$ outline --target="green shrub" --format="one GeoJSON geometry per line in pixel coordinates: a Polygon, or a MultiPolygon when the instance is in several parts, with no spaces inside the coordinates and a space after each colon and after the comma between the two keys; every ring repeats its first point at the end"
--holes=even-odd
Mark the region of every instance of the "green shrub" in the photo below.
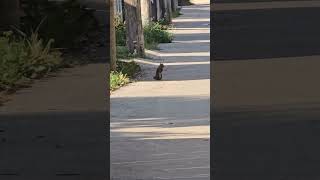
{"type": "Polygon", "coordinates": [[[78,44],[79,40],[88,32],[96,28],[97,22],[93,14],[93,10],[89,10],[85,7],[80,4],[77,0],[70,0],[58,2],[54,1],[44,0],[22,0],[21,4],[25,15],[22,19],[21,29],[29,34],[29,30],[34,28],[44,19],[45,19],[38,33],[46,42],[51,38],[55,38],[55,44],[60,47],[73,47],[78,44]]]}
{"type": "Polygon", "coordinates": [[[176,18],[180,16],[180,15],[184,15],[181,13],[181,8],[179,8],[175,11],[174,11],[172,16],[174,17],[172,18],[176,18]]]}
{"type": "Polygon", "coordinates": [[[148,48],[148,46],[160,43],[168,43],[172,42],[173,38],[173,35],[165,30],[164,30],[162,25],[161,24],[156,22],[157,23],[151,23],[144,28],[144,36],[145,40],[146,48],[148,48]]]}
{"type": "Polygon", "coordinates": [[[7,35],[2,35],[4,36],[0,36],[0,91],[8,89],[18,82],[23,76],[22,68],[23,62],[27,57],[28,53],[24,43],[23,42],[19,42],[11,41],[10,37],[7,35]]]}
{"type": "Polygon", "coordinates": [[[130,53],[126,46],[117,46],[117,50],[116,48],[117,54],[117,58],[120,59],[131,59],[135,57],[134,55],[130,53]]]}
{"type": "Polygon", "coordinates": [[[120,18],[121,17],[116,17],[115,21],[116,37],[116,44],[119,46],[125,46],[126,44],[126,29],[125,25],[120,18]]]}
{"type": "Polygon", "coordinates": [[[110,76],[110,90],[113,91],[129,83],[130,83],[130,78],[136,77],[135,76],[136,74],[141,71],[141,69],[139,65],[133,61],[129,62],[117,61],[117,70],[115,71],[111,71],[110,76]]]}
{"type": "Polygon", "coordinates": [[[130,82],[128,77],[124,74],[123,74],[120,72],[116,72],[112,71],[110,74],[110,90],[112,91],[117,89],[126,84],[130,82]]]}
{"type": "Polygon", "coordinates": [[[28,56],[25,62],[24,63],[22,71],[23,71],[25,77],[36,78],[42,77],[43,76],[48,73],[57,69],[62,62],[61,54],[60,52],[51,50],[51,46],[54,41],[55,40],[51,39],[44,45],[43,40],[39,38],[37,33],[32,33],[30,38],[26,39],[25,38],[26,46],[27,50],[28,48],[28,56]]]}
{"type": "MultiPolygon", "coordinates": [[[[155,49],[157,48],[157,44],[162,43],[169,43],[171,42],[173,38],[172,34],[168,33],[166,30],[168,29],[168,25],[164,24],[165,20],[163,20],[159,22],[153,22],[148,25],[144,27],[145,47],[147,49],[155,49]]],[[[116,25],[115,23],[116,31],[116,44],[119,46],[126,46],[126,28],[124,23],[118,17],[115,19],[116,25]]],[[[125,51],[124,48],[119,48],[120,53],[117,53],[119,58],[125,58],[126,56],[123,57],[125,51]]]]}
{"type": "Polygon", "coordinates": [[[161,26],[162,24],[162,27],[167,29],[167,28],[170,24],[170,23],[167,19],[163,18],[161,18],[158,22],[161,26]]]}
{"type": "Polygon", "coordinates": [[[27,37],[18,39],[13,37],[11,32],[7,32],[0,36],[0,90],[10,90],[15,88],[26,84],[32,79],[34,79],[42,77],[48,73],[57,69],[62,61],[61,54],[57,51],[51,49],[52,40],[45,44],[43,44],[43,40],[39,38],[37,33],[32,33],[31,37],[27,37]]]}
{"type": "Polygon", "coordinates": [[[154,50],[158,50],[159,49],[158,44],[157,42],[153,41],[149,42],[146,42],[145,45],[145,49],[154,50]]]}
{"type": "Polygon", "coordinates": [[[188,6],[193,5],[195,4],[189,1],[191,0],[178,0],[179,7],[180,6],[188,6]]]}
{"type": "Polygon", "coordinates": [[[129,62],[117,61],[117,71],[122,73],[126,75],[130,78],[134,77],[137,73],[141,71],[141,69],[139,65],[137,63],[133,61],[129,62]]]}

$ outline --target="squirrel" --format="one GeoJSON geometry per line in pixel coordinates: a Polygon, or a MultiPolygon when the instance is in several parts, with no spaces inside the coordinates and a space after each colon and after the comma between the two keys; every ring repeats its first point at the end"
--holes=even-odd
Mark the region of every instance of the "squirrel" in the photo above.
{"type": "Polygon", "coordinates": [[[156,71],[156,74],[153,78],[156,80],[162,80],[162,73],[164,66],[161,62],[156,71]]]}

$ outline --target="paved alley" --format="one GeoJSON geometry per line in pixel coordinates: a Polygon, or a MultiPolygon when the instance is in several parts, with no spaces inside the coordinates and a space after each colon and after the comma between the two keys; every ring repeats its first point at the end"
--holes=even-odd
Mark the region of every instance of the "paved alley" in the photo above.
{"type": "Polygon", "coordinates": [[[173,20],[175,28],[171,30],[175,37],[173,43],[161,44],[155,59],[163,59],[165,67],[162,81],[153,81],[152,76],[155,71],[156,66],[153,67],[154,71],[149,76],[138,82],[131,84],[116,91],[111,96],[111,174],[113,180],[123,180],[178,179],[209,180],[210,134],[209,118],[210,86],[210,10],[209,1],[203,2],[199,4],[183,7],[181,11],[183,15],[173,20]]]}

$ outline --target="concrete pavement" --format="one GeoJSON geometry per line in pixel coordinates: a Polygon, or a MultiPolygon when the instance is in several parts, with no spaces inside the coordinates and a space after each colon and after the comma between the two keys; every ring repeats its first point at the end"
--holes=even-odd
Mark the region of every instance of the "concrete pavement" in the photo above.
{"type": "Polygon", "coordinates": [[[320,87],[317,81],[320,74],[319,68],[320,49],[318,45],[320,41],[318,34],[320,27],[317,22],[320,14],[318,1],[286,1],[268,2],[236,1],[229,1],[220,1],[212,5],[213,9],[212,14],[215,19],[213,31],[214,36],[211,55],[213,61],[211,65],[213,74],[212,83],[213,94],[212,99],[214,106],[212,106],[213,115],[211,118],[215,131],[212,135],[213,143],[213,167],[211,172],[215,180],[267,180],[298,179],[308,180],[319,179],[320,175],[318,170],[320,157],[318,152],[320,145],[317,140],[319,136],[320,102],[320,87]]]}
{"type": "Polygon", "coordinates": [[[114,180],[124,180],[177,179],[209,180],[209,109],[210,81],[209,50],[210,46],[209,11],[209,2],[205,5],[196,5],[181,8],[183,15],[174,19],[175,29],[171,29],[175,36],[174,42],[169,44],[161,44],[155,60],[157,62],[164,60],[165,68],[162,81],[154,81],[152,77],[158,64],[146,66],[146,68],[151,68],[140,81],[119,89],[111,95],[111,175],[114,180]]]}
{"type": "Polygon", "coordinates": [[[81,180],[102,179],[107,180],[108,174],[106,161],[108,161],[108,143],[106,135],[108,118],[106,75],[107,73],[106,64],[99,63],[70,69],[66,69],[59,73],[54,77],[43,79],[33,84],[31,88],[22,89],[12,96],[10,101],[0,107],[0,179],[6,180],[25,179],[41,180],[46,179],[51,180],[60,179],[81,180]]]}

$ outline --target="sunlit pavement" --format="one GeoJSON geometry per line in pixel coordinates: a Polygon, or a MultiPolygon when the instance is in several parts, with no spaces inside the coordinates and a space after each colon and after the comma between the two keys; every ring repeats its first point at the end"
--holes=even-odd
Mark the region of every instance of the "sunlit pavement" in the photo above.
{"type": "Polygon", "coordinates": [[[164,60],[165,68],[162,81],[147,80],[136,82],[113,93],[111,97],[111,170],[112,178],[129,180],[144,179],[178,179],[209,180],[209,136],[210,132],[209,121],[210,67],[209,62],[210,52],[210,30],[209,25],[210,19],[209,2],[205,5],[195,5],[182,8],[182,15],[174,20],[175,28],[171,30],[175,35],[174,43],[160,45],[160,50],[153,55],[164,60]]]}

